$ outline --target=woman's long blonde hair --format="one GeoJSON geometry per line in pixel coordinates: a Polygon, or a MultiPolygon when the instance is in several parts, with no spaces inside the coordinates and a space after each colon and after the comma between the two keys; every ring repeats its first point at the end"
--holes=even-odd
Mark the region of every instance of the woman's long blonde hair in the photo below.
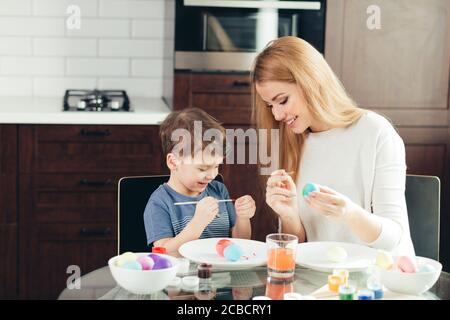
{"type": "MultiPolygon", "coordinates": [[[[269,81],[277,81],[297,84],[304,94],[308,110],[314,118],[331,128],[346,127],[358,120],[366,110],[357,107],[356,103],[349,97],[341,83],[320,53],[306,41],[296,37],[287,36],[271,41],[255,59],[251,74],[252,88],[252,117],[258,129],[280,129],[280,156],[279,160],[280,168],[294,172],[293,177],[295,182],[299,176],[299,167],[302,155],[303,145],[308,133],[296,134],[286,127],[284,123],[275,120],[271,111],[256,91],[256,83],[263,83],[269,81]]],[[[272,158],[276,156],[270,153],[272,158]]],[[[271,130],[267,130],[269,135],[271,130]]],[[[269,143],[269,153],[271,148],[269,143]]]]}

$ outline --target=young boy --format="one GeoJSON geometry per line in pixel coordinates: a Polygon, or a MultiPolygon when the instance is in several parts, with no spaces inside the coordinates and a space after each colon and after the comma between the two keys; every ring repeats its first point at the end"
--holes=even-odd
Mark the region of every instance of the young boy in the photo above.
{"type": "Polygon", "coordinates": [[[160,127],[160,135],[167,166],[170,170],[170,180],[162,185],[151,195],[144,212],[144,220],[148,244],[166,248],[167,252],[177,252],[179,247],[186,242],[201,238],[221,237],[250,238],[251,234],[250,218],[254,215],[256,209],[254,200],[248,195],[236,199],[234,206],[232,202],[217,202],[221,199],[230,199],[229,194],[225,185],[213,179],[218,175],[219,164],[223,162],[224,152],[209,152],[212,142],[203,140],[203,133],[211,128],[221,133],[222,140],[212,141],[223,150],[225,139],[225,129],[212,117],[200,109],[190,108],[180,111],[176,111],[169,114],[160,127]],[[173,134],[178,128],[189,134],[190,139],[184,137],[179,140],[173,139],[173,134]],[[194,125],[196,121],[201,121],[202,137],[198,137],[198,131],[194,125]],[[181,154],[178,150],[180,146],[192,151],[181,154]],[[199,201],[195,204],[175,205],[175,203],[199,201]]]}

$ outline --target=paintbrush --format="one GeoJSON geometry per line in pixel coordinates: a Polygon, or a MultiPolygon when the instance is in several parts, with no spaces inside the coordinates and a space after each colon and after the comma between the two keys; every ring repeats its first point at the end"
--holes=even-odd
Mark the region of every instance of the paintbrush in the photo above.
{"type": "MultiPolygon", "coordinates": [[[[200,201],[189,201],[185,202],[176,202],[173,204],[177,206],[180,205],[187,205],[196,204],[200,201]]],[[[234,199],[220,199],[222,200],[218,200],[218,202],[232,202],[236,200],[234,199]]]]}

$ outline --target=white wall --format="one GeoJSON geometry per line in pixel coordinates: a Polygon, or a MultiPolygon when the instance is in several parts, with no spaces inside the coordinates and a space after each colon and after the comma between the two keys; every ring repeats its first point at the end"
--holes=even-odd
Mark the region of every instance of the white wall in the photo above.
{"type": "Polygon", "coordinates": [[[173,46],[174,18],[174,0],[0,0],[0,96],[51,96],[62,97],[66,89],[124,89],[132,96],[161,97],[163,90],[163,62],[169,60],[173,56],[164,56],[164,46],[173,46]],[[81,11],[81,28],[71,30],[65,25],[70,15],[66,12],[68,5],[77,5],[81,11]]]}

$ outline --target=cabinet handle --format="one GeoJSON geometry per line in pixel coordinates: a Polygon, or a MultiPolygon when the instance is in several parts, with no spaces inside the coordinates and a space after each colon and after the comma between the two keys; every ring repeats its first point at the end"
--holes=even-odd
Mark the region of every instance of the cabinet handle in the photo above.
{"type": "Polygon", "coordinates": [[[108,129],[101,131],[103,130],[96,130],[90,131],[85,129],[81,129],[80,131],[80,135],[84,136],[95,137],[101,137],[110,136],[111,134],[111,133],[108,129]]]}
{"type": "Polygon", "coordinates": [[[80,229],[80,235],[85,236],[106,236],[111,234],[111,228],[108,227],[104,228],[88,228],[84,227],[80,229]]]}
{"type": "Polygon", "coordinates": [[[81,185],[94,186],[104,186],[109,185],[113,182],[112,181],[111,179],[107,179],[102,181],[98,181],[85,179],[80,180],[80,182],[81,185]]]}
{"type": "Polygon", "coordinates": [[[233,84],[234,87],[248,87],[250,86],[250,82],[246,81],[234,81],[233,84]]]}

